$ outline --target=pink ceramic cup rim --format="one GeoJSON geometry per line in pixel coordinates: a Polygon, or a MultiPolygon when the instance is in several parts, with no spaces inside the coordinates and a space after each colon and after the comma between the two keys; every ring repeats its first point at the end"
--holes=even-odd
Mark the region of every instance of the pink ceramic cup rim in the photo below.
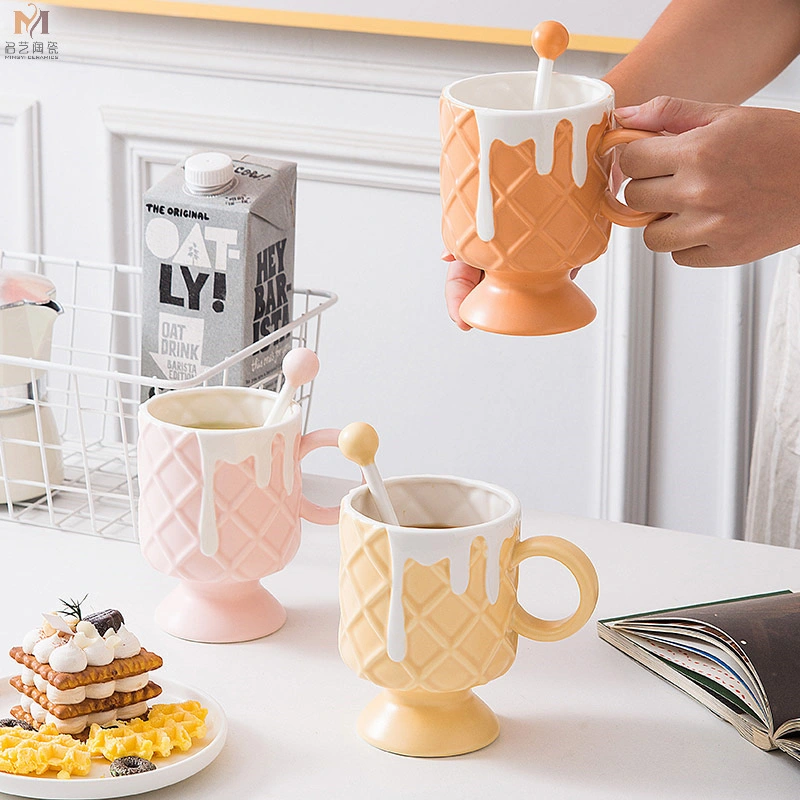
{"type": "Polygon", "coordinates": [[[536,71],[511,71],[476,75],[454,81],[442,90],[442,96],[451,103],[460,107],[475,110],[489,111],[504,115],[529,115],[537,117],[545,117],[551,115],[557,115],[562,118],[565,111],[583,109],[607,103],[609,98],[614,99],[614,91],[612,87],[602,80],[585,76],[554,73],[554,80],[574,83],[595,88],[599,91],[598,95],[584,102],[538,110],[528,109],[508,109],[476,104],[456,97],[453,93],[469,83],[487,82],[492,79],[496,80],[511,77],[537,75],[536,71]]]}
{"type": "MultiPolygon", "coordinates": [[[[270,390],[247,387],[221,386],[208,386],[164,392],[153,396],[139,407],[139,419],[141,423],[146,418],[150,424],[155,424],[178,431],[199,430],[187,424],[182,424],[164,419],[154,413],[153,407],[175,403],[179,403],[182,398],[200,394],[236,394],[249,396],[259,400],[276,399],[278,393],[270,390]]],[[[252,424],[252,430],[273,429],[288,426],[294,423],[301,413],[301,408],[297,402],[292,400],[282,419],[276,423],[266,426],[265,421],[272,404],[267,407],[263,422],[252,424]]],[[[235,429],[214,429],[202,428],[203,436],[220,436],[229,435],[237,431],[247,430],[247,428],[235,429]]]]}
{"type": "Polygon", "coordinates": [[[368,485],[364,484],[354,488],[342,499],[341,514],[348,514],[368,525],[382,525],[388,528],[400,528],[404,531],[415,532],[429,537],[433,535],[447,536],[456,531],[468,530],[478,537],[482,529],[487,529],[510,523],[521,516],[521,505],[517,496],[512,492],[498,485],[475,479],[444,475],[420,474],[383,479],[388,489],[396,484],[449,484],[481,490],[508,503],[508,508],[502,513],[490,519],[479,523],[441,528],[431,528],[389,524],[371,517],[355,508],[352,501],[360,499],[370,491],[368,485]]]}

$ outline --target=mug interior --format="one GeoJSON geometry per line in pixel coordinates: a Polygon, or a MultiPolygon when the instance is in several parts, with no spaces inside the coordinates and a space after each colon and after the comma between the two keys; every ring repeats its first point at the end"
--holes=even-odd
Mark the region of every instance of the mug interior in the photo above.
{"type": "MultiPolygon", "coordinates": [[[[514,72],[473,76],[450,85],[444,92],[456,103],[468,107],[499,110],[532,112],[536,72],[514,72]]],[[[549,109],[560,109],[595,103],[605,99],[613,94],[611,87],[600,80],[579,76],[554,73],[552,79],[549,109]]]]}
{"type": "MultiPolygon", "coordinates": [[[[181,427],[225,430],[263,427],[276,400],[276,394],[267,390],[232,387],[206,387],[202,388],[166,392],[149,399],[143,408],[149,415],[160,422],[181,427]]],[[[293,402],[284,417],[283,423],[301,412],[298,405],[293,402]]]]}
{"type": "MultiPolygon", "coordinates": [[[[401,527],[426,529],[435,528],[441,529],[479,526],[496,522],[519,513],[519,502],[513,494],[500,487],[477,481],[439,476],[411,476],[386,479],[385,485],[401,527]]],[[[361,485],[350,494],[350,505],[355,512],[374,522],[381,520],[371,493],[366,485],[361,485]]]]}

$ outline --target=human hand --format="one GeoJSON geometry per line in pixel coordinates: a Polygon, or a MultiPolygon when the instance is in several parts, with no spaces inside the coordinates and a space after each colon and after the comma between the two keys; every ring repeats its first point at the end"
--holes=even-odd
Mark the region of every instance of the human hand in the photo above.
{"type": "Polygon", "coordinates": [[[451,319],[464,331],[471,330],[471,326],[462,320],[459,313],[460,306],[464,299],[483,278],[483,271],[458,260],[446,250],[442,256],[442,260],[450,262],[447,275],[445,289],[445,296],[448,313],[451,319]]]}
{"type": "Polygon", "coordinates": [[[623,172],[632,179],[624,190],[627,203],[634,209],[669,214],[649,224],[644,231],[645,244],[656,252],[671,252],[677,264],[700,267],[727,266],[749,262],[800,243],[800,183],[793,169],[800,151],[800,114],[789,111],[702,103],[667,97],[658,97],[642,105],[615,110],[615,116],[624,127],[677,134],[632,142],[623,148],[618,161],[623,172]]]}

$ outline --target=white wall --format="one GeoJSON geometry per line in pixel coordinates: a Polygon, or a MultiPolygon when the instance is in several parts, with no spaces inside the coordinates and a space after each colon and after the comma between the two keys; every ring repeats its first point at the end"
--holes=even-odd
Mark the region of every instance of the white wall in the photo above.
{"type": "MultiPolygon", "coordinates": [[[[718,535],[733,535],[740,527],[760,340],[771,268],[695,271],[682,269],[644,249],[638,233],[617,232],[607,255],[582,271],[578,280],[598,305],[598,319],[584,330],[556,337],[516,340],[475,332],[461,333],[447,319],[442,298],[444,273],[439,230],[437,100],[441,86],[465,74],[532,67],[526,49],[204,22],[53,8],[49,26],[62,54],[57,62],[1,62],[3,94],[0,100],[0,248],[41,247],[49,254],[125,261],[138,259],[138,205],[142,190],[183,154],[208,146],[294,159],[299,162],[297,285],[333,289],[342,298],[322,325],[322,364],[311,420],[314,426],[341,426],[354,419],[370,420],[383,436],[379,464],[386,475],[423,471],[459,473],[501,483],[518,492],[527,506],[585,515],[621,518],[718,535]]],[[[561,70],[601,76],[616,58],[570,51],[560,63],[561,70]]],[[[331,454],[311,457],[309,469],[353,477],[352,466],[331,454]]],[[[0,0],[0,19],[8,21],[15,3],[0,0]]],[[[791,87],[782,82],[770,96],[791,99],[791,87]]]]}

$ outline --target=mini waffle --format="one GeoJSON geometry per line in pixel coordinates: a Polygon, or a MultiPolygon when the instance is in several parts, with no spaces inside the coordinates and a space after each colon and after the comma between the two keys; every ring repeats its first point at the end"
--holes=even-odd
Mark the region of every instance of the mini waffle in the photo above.
{"type": "Polygon", "coordinates": [[[142,648],[138,654],[128,658],[116,659],[105,666],[89,666],[80,672],[74,673],[57,672],[48,664],[42,664],[32,655],[24,653],[21,647],[12,647],[9,654],[16,662],[25,666],[37,673],[58,690],[66,690],[88,685],[134,676],[157,669],[164,663],[161,657],[142,648]]]}
{"type": "Polygon", "coordinates": [[[91,757],[88,747],[69,735],[40,731],[28,731],[16,727],[12,728],[0,728],[0,771],[13,774],[28,775],[33,774],[40,775],[50,770],[58,770],[58,778],[68,778],[72,775],[84,776],[88,774],[91,767],[91,757]]]}
{"type": "Polygon", "coordinates": [[[207,732],[205,721],[208,711],[198,701],[187,701],[180,704],[157,704],[152,707],[147,720],[136,719],[128,722],[120,722],[113,726],[102,727],[98,725],[92,725],[87,745],[92,755],[102,755],[109,760],[125,756],[135,755],[149,760],[155,755],[166,757],[175,749],[186,752],[195,741],[205,737],[207,732]]]}

